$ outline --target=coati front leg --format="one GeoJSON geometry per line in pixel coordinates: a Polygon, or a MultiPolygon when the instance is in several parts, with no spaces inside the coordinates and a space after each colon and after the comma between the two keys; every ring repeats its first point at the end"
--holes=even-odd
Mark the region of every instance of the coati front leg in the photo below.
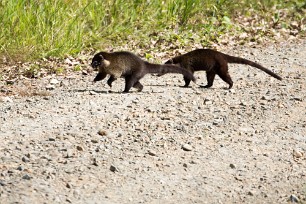
{"type": "Polygon", "coordinates": [[[107,74],[103,72],[99,72],[96,76],[93,81],[94,81],[94,82],[103,80],[107,75],[107,74]]]}
{"type": "Polygon", "coordinates": [[[115,76],[111,75],[107,82],[107,83],[111,88],[112,86],[112,82],[114,82],[117,78],[115,76]]]}

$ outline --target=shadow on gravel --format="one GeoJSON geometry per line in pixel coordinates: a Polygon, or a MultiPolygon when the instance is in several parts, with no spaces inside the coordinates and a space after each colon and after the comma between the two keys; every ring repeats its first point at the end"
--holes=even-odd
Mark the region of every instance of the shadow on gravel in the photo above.
{"type": "Polygon", "coordinates": [[[136,91],[130,91],[129,93],[125,93],[121,91],[111,91],[113,90],[106,91],[104,90],[102,91],[90,89],[75,89],[73,90],[69,90],[69,92],[81,93],[88,92],[92,95],[99,94],[129,94],[130,92],[130,94],[134,93],[132,94],[138,93],[145,94],[149,93],[148,91],[144,91],[140,92],[136,91]]]}

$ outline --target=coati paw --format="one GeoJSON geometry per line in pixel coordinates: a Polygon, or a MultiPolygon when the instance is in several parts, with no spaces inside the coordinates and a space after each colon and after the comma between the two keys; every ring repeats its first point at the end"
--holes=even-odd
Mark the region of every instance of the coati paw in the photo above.
{"type": "Polygon", "coordinates": [[[199,86],[202,88],[209,88],[213,85],[206,85],[204,86],[199,86]]]}

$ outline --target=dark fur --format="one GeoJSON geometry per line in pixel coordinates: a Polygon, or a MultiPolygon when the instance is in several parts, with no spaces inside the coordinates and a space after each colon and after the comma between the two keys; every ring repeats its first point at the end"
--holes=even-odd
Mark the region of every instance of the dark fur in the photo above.
{"type": "MultiPolygon", "coordinates": [[[[212,86],[216,74],[224,81],[229,84],[229,90],[233,86],[233,82],[229,74],[228,69],[228,63],[233,63],[244,64],[252,66],[257,68],[265,72],[275,78],[281,80],[282,78],[268,69],[256,63],[249,60],[224,54],[220,52],[214,50],[206,49],[198,49],[188,53],[175,57],[167,61],[165,64],[176,64],[194,73],[196,71],[206,71],[207,79],[207,85],[203,88],[208,88],[212,86]]],[[[184,77],[185,85],[183,86],[187,87],[189,86],[190,80],[184,77]]]]}
{"type": "Polygon", "coordinates": [[[125,87],[124,92],[128,93],[131,87],[137,88],[140,92],[143,88],[143,85],[138,81],[147,74],[150,73],[164,74],[169,73],[176,73],[183,74],[185,79],[195,81],[193,74],[189,71],[178,66],[174,65],[167,65],[153,64],[145,61],[140,58],[132,53],[128,52],[115,52],[111,53],[103,52],[99,52],[93,57],[91,65],[94,69],[98,69],[99,72],[93,81],[98,81],[103,80],[109,73],[110,77],[107,82],[108,85],[111,86],[112,82],[116,80],[119,76],[125,78],[125,87]]]}

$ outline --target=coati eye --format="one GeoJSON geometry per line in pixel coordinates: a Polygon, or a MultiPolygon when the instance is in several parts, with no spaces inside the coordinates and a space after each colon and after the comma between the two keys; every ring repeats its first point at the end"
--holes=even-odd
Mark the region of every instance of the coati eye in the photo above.
{"type": "Polygon", "coordinates": [[[101,62],[97,61],[93,61],[91,65],[93,67],[97,67],[101,65],[101,62]]]}

